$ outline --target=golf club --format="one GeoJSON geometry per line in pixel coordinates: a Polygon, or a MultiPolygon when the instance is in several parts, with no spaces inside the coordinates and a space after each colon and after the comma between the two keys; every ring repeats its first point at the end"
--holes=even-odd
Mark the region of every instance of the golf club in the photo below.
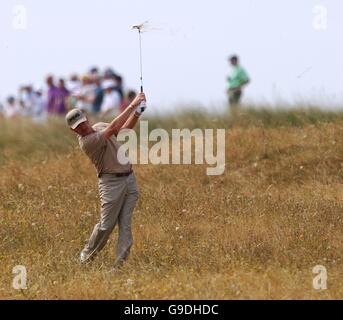
{"type": "MultiPolygon", "coordinates": [[[[139,59],[140,63],[140,81],[141,85],[140,89],[142,94],[144,92],[143,77],[143,64],[142,45],[142,30],[146,22],[138,25],[135,25],[131,28],[134,30],[138,30],[139,40],[139,49],[140,55],[139,59]]],[[[141,112],[144,112],[147,106],[145,101],[143,101],[140,106],[141,110],[141,112]]]]}

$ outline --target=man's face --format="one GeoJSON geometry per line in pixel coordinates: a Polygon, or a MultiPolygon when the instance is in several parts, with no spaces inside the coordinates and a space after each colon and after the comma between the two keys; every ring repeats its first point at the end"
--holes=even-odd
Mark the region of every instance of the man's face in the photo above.
{"type": "Polygon", "coordinates": [[[7,100],[9,101],[7,101],[10,106],[14,106],[15,102],[15,99],[11,98],[9,99],[7,100]]]}
{"type": "Polygon", "coordinates": [[[92,130],[92,128],[89,122],[90,121],[88,121],[81,123],[76,129],[72,129],[74,132],[81,136],[85,136],[89,134],[92,130]]]}
{"type": "Polygon", "coordinates": [[[83,78],[82,82],[84,86],[90,85],[91,84],[91,80],[88,78],[83,78]]]}
{"type": "Polygon", "coordinates": [[[236,66],[238,64],[238,60],[234,58],[230,60],[230,62],[232,66],[236,66]]]}
{"type": "Polygon", "coordinates": [[[53,78],[52,77],[48,77],[46,81],[46,82],[49,87],[53,86],[53,78]]]}
{"type": "Polygon", "coordinates": [[[99,76],[95,76],[93,79],[93,81],[96,86],[100,86],[101,85],[101,81],[99,76]]]}

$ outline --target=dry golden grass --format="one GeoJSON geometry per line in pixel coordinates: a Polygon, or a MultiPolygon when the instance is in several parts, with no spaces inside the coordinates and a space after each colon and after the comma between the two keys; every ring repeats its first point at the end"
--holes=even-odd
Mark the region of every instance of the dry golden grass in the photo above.
{"type": "Polygon", "coordinates": [[[0,185],[0,298],[5,299],[308,299],[343,299],[343,120],[296,126],[241,125],[239,121],[227,131],[227,171],[221,177],[206,177],[205,166],[137,166],[136,171],[141,197],[134,219],[134,232],[135,242],[130,259],[122,270],[108,274],[115,257],[116,232],[106,247],[91,266],[81,267],[78,262],[79,254],[100,214],[96,175],[90,163],[75,146],[74,137],[57,123],[50,128],[39,128],[23,123],[20,137],[12,133],[14,124],[7,124],[0,140],[1,154],[0,185]],[[323,264],[328,270],[328,291],[316,292],[312,286],[312,267],[323,264]],[[26,265],[28,273],[28,289],[22,292],[12,289],[12,268],[17,265],[26,265]]]}

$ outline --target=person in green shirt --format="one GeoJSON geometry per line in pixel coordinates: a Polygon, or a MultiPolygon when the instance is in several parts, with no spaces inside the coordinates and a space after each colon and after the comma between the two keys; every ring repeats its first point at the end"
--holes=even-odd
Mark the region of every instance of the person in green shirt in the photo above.
{"type": "Polygon", "coordinates": [[[239,62],[239,58],[236,56],[231,56],[229,59],[230,63],[232,67],[232,72],[230,76],[228,78],[228,94],[230,106],[233,108],[238,106],[240,103],[242,97],[243,89],[245,86],[249,84],[250,80],[248,75],[245,70],[241,66],[239,62]]]}

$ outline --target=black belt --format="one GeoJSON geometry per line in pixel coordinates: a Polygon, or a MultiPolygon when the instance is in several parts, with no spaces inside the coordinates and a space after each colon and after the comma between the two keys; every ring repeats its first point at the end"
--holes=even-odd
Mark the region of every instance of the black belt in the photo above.
{"type": "Polygon", "coordinates": [[[133,175],[133,170],[129,171],[131,172],[123,173],[115,173],[114,175],[119,178],[122,177],[127,177],[131,175],[132,173],[133,175]]]}

